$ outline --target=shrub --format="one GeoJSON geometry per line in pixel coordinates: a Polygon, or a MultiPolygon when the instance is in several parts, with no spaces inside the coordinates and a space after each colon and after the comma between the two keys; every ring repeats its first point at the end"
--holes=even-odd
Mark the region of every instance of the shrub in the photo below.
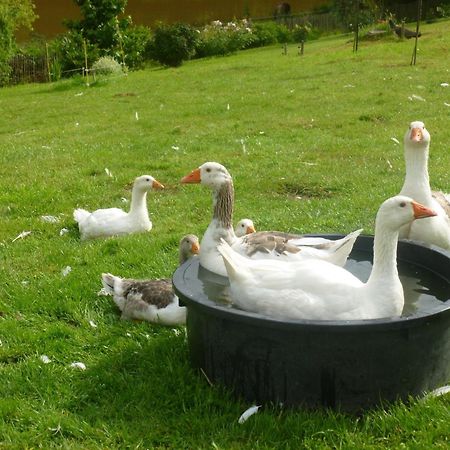
{"type": "Polygon", "coordinates": [[[238,50],[251,47],[255,38],[246,19],[243,20],[230,22],[223,24],[219,21],[215,21],[199,30],[198,31],[198,38],[196,50],[196,56],[200,57],[230,54],[238,50]]]}
{"type": "Polygon", "coordinates": [[[312,30],[311,24],[307,23],[306,23],[302,25],[296,24],[292,32],[292,35],[295,42],[300,42],[304,41],[305,42],[308,38],[312,30]]]}
{"type": "Polygon", "coordinates": [[[146,58],[146,50],[152,38],[151,30],[145,26],[136,26],[128,29],[126,33],[124,33],[122,42],[125,64],[130,68],[139,68],[143,66],[146,58]]]}
{"type": "Polygon", "coordinates": [[[95,72],[95,74],[103,75],[107,75],[118,74],[123,72],[122,66],[113,58],[109,56],[102,56],[93,64],[92,68],[95,72]]]}
{"type": "Polygon", "coordinates": [[[253,46],[258,47],[270,45],[278,43],[283,43],[292,42],[292,32],[283,24],[278,24],[274,22],[260,22],[253,25],[252,29],[254,36],[253,46]]]}
{"type": "Polygon", "coordinates": [[[195,51],[198,32],[191,26],[179,23],[172,25],[168,25],[162,24],[158,25],[154,32],[153,40],[149,46],[149,51],[151,58],[164,65],[175,67],[180,66],[184,60],[190,59],[194,55],[195,51]]]}

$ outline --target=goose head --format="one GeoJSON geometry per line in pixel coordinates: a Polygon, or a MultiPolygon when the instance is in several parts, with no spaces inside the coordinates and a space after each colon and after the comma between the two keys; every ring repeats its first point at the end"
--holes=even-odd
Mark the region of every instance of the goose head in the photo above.
{"type": "Polygon", "coordinates": [[[253,233],[256,231],[253,221],[250,219],[245,218],[245,219],[240,220],[237,224],[235,228],[235,233],[237,237],[241,237],[245,235],[253,233]]]}
{"type": "Polygon", "coordinates": [[[216,162],[206,162],[196,169],[189,174],[182,178],[181,183],[200,183],[209,187],[212,189],[218,190],[222,186],[227,183],[231,183],[232,179],[230,174],[224,166],[216,162]]]}
{"type": "Polygon", "coordinates": [[[420,121],[412,121],[409,127],[405,134],[404,139],[405,147],[411,148],[422,149],[426,149],[429,145],[431,138],[429,133],[425,127],[424,123],[420,121]]]}
{"type": "Polygon", "coordinates": [[[186,261],[190,258],[195,254],[199,254],[200,248],[199,240],[197,236],[192,234],[190,234],[182,237],[179,244],[180,264],[186,261]]]}
{"type": "Polygon", "coordinates": [[[152,189],[162,189],[165,187],[160,182],[153,177],[149,175],[143,175],[136,178],[133,185],[133,189],[138,190],[136,191],[146,192],[152,189]]]}
{"type": "Polygon", "coordinates": [[[423,218],[437,216],[436,212],[415,201],[409,197],[398,195],[399,196],[392,197],[383,202],[379,209],[376,219],[377,223],[382,223],[386,227],[394,231],[398,231],[402,226],[410,223],[414,220],[423,218]]]}

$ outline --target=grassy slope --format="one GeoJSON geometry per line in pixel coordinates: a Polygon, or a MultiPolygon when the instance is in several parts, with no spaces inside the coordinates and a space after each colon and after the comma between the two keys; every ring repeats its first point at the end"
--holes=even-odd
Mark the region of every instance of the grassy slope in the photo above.
{"type": "Polygon", "coordinates": [[[74,80],[48,85],[21,86],[0,90],[0,218],[0,343],[0,445],[5,447],[132,448],[138,447],[207,448],[315,448],[336,447],[351,448],[442,447],[448,445],[449,398],[376,410],[356,419],[333,413],[262,411],[241,427],[235,421],[246,405],[235,401],[218,387],[211,388],[189,368],[184,333],[146,324],[122,323],[110,299],[96,295],[102,270],[133,277],[167,276],[175,269],[178,237],[190,231],[201,235],[210,220],[210,195],[199,186],[180,186],[177,180],[207,159],[225,163],[235,178],[237,218],[251,216],[259,229],[281,229],[302,232],[347,232],[362,226],[368,234],[373,231],[373,218],[380,202],[400,190],[404,173],[402,148],[390,139],[395,136],[400,142],[410,120],[423,120],[433,135],[430,169],[433,186],[448,191],[449,89],[439,85],[449,81],[450,21],[423,27],[416,67],[409,66],[413,42],[390,39],[374,43],[362,43],[358,54],[352,54],[348,38],[340,37],[310,43],[301,59],[293,45],[285,57],[277,47],[248,51],[226,58],[193,61],[176,70],[151,70],[101,82],[89,88],[74,80]],[[154,224],[153,233],[81,244],[71,216],[74,207],[122,206],[121,198],[131,196],[126,184],[142,173],[150,173],[166,185],[166,191],[151,193],[148,201],[154,224]],[[89,370],[82,372],[67,368],[72,361],[83,361],[89,370]],[[61,218],[58,224],[44,223],[39,216],[51,214],[61,218]],[[23,230],[32,230],[30,237],[12,243],[12,239],[23,230]],[[38,356],[47,354],[53,362],[44,366],[38,356]],[[65,278],[60,273],[67,264],[73,271],[65,278]],[[69,228],[69,234],[59,237],[61,227],[69,228]],[[426,100],[408,99],[414,94],[426,100]],[[105,167],[114,175],[107,177],[105,167]]]}

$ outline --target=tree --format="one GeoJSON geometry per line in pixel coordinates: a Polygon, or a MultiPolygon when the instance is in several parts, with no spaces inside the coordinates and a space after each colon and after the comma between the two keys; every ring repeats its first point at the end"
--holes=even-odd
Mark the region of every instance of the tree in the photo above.
{"type": "Polygon", "coordinates": [[[331,9],[338,18],[343,26],[347,28],[352,28],[356,25],[355,21],[358,21],[358,25],[364,25],[374,21],[379,13],[379,8],[377,0],[332,0],[331,9]]]}
{"type": "Polygon", "coordinates": [[[0,3],[0,85],[4,85],[8,82],[11,71],[9,64],[9,60],[13,55],[16,48],[15,32],[21,28],[32,29],[32,24],[37,17],[34,11],[35,6],[31,0],[2,0],[0,3]]]}
{"type": "Polygon", "coordinates": [[[93,45],[109,53],[120,48],[122,40],[122,33],[125,32],[132,22],[130,17],[119,19],[119,15],[124,14],[127,0],[73,0],[80,7],[82,18],[81,20],[71,20],[66,22],[66,26],[72,31],[79,33],[93,45]]]}

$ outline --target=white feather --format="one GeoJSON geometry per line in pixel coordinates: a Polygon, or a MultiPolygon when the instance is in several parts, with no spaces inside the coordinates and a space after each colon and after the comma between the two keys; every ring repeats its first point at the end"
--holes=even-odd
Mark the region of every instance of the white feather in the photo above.
{"type": "Polygon", "coordinates": [[[238,423],[241,424],[248,420],[248,418],[257,413],[261,405],[256,405],[252,406],[242,413],[238,420],[238,423]]]}

